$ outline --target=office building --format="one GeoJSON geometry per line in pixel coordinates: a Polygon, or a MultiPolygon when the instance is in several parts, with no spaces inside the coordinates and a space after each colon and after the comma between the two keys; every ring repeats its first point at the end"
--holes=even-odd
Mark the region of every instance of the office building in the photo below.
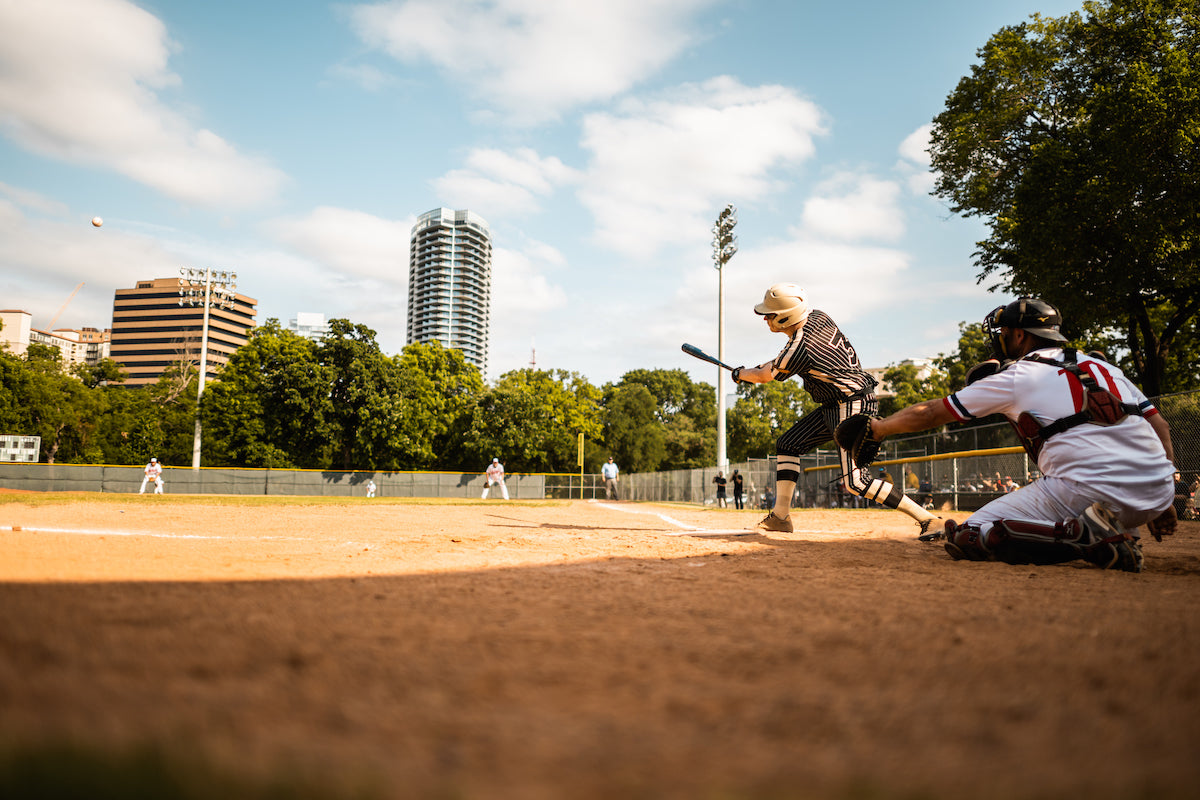
{"type": "Polygon", "coordinates": [[[490,309],[492,246],[489,227],[481,217],[469,211],[438,208],[421,215],[412,229],[410,249],[407,343],[437,340],[445,347],[461,350],[466,361],[486,373],[487,364],[490,309]]]}
{"type": "MultiPolygon", "coordinates": [[[[110,358],[122,367],[127,377],[125,386],[137,386],[155,383],[166,370],[172,367],[199,369],[203,331],[204,305],[195,306],[184,303],[180,278],[161,278],[137,282],[136,288],[115,290],[111,333],[110,358]]],[[[206,380],[217,378],[220,369],[237,349],[248,341],[249,331],[256,325],[257,299],[235,293],[233,307],[227,310],[214,305],[209,310],[206,380]]]]}

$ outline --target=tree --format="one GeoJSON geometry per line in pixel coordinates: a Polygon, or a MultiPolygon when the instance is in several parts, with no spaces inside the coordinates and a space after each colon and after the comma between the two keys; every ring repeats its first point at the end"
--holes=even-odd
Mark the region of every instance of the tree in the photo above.
{"type": "Polygon", "coordinates": [[[731,461],[738,462],[753,458],[766,458],[775,452],[775,441],[802,416],[818,407],[799,381],[787,380],[756,384],[737,384],[738,397],[728,416],[729,456],[731,461]]]}
{"type": "Polygon", "coordinates": [[[614,456],[616,462],[627,472],[642,472],[653,471],[659,468],[666,456],[664,424],[656,417],[658,402],[646,386],[634,382],[606,386],[604,397],[604,441],[610,455],[614,456]]]}
{"type": "Polygon", "coordinates": [[[334,463],[345,469],[397,469],[399,464],[396,451],[396,438],[401,427],[402,402],[397,364],[382,354],[372,329],[345,319],[334,319],[329,322],[329,330],[317,347],[317,362],[327,370],[331,383],[329,417],[334,463]]]}
{"type": "Polygon", "coordinates": [[[71,372],[88,388],[95,388],[99,386],[125,383],[126,377],[119,364],[111,359],[105,358],[100,360],[94,365],[83,363],[77,364],[71,368],[71,372]]]}
{"type": "Polygon", "coordinates": [[[617,386],[639,385],[645,387],[656,400],[655,418],[661,423],[664,439],[665,456],[659,469],[680,469],[714,465],[716,456],[716,400],[714,387],[705,383],[694,383],[683,370],[637,369],[626,373],[617,386]]]}
{"type": "Polygon", "coordinates": [[[206,443],[205,459],[215,463],[249,467],[275,467],[328,468],[332,451],[330,370],[318,361],[316,343],[282,327],[274,317],[251,332],[247,343],[236,351],[221,372],[221,379],[208,386],[203,396],[203,414],[206,443]]]}
{"type": "Polygon", "coordinates": [[[445,463],[443,459],[459,452],[462,434],[468,429],[484,390],[483,378],[477,367],[466,361],[461,350],[445,348],[436,340],[423,343],[413,343],[404,348],[398,360],[399,392],[404,401],[397,445],[401,462],[406,469],[427,469],[445,463]]]}
{"type": "Polygon", "coordinates": [[[100,402],[96,393],[88,390],[81,382],[63,373],[61,355],[58,348],[31,342],[22,359],[6,354],[0,355],[1,396],[7,399],[0,406],[0,422],[10,425],[15,432],[36,435],[41,438],[41,457],[48,463],[62,462],[75,463],[100,460],[101,452],[96,446],[93,436],[99,417],[100,402]]]}
{"type": "Polygon", "coordinates": [[[948,395],[946,374],[935,368],[922,377],[920,370],[913,362],[890,366],[884,373],[884,383],[890,391],[890,396],[880,397],[878,414],[886,416],[913,404],[948,395]]]}
{"type": "Polygon", "coordinates": [[[577,435],[582,432],[587,440],[597,440],[601,432],[600,392],[577,373],[555,370],[518,369],[504,374],[494,387],[480,398],[477,411],[465,435],[461,454],[465,461],[455,465],[464,470],[479,469],[494,457],[499,457],[508,471],[543,472],[573,472],[577,467],[577,435]]]}
{"type": "Polygon", "coordinates": [[[1194,349],[1195,319],[1200,310],[1200,238],[1196,233],[1200,209],[1200,20],[1197,0],[1115,0],[1084,3],[1084,11],[1059,18],[1032,17],[1030,22],[1002,29],[978,52],[981,60],[959,83],[933,127],[930,153],[937,180],[934,194],[950,200],[956,213],[987,218],[991,233],[978,250],[979,280],[997,279],[993,287],[1046,298],[1062,309],[1068,337],[1119,341],[1126,348],[1132,373],[1149,395],[1195,387],[1195,370],[1182,369],[1173,349],[1194,349]]]}

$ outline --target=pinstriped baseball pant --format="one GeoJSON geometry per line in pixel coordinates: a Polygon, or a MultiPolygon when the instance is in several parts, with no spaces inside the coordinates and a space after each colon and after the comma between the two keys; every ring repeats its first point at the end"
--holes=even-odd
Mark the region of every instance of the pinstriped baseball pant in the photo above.
{"type": "MultiPolygon", "coordinates": [[[[849,417],[858,413],[876,414],[878,407],[877,399],[873,396],[857,397],[836,404],[824,405],[805,415],[776,441],[777,465],[777,481],[798,482],[800,472],[799,457],[830,441],[838,424],[849,417]]],[[[849,492],[880,503],[889,508],[897,508],[904,495],[901,489],[888,482],[871,478],[869,469],[855,468],[848,452],[839,448],[843,484],[849,492]]]]}

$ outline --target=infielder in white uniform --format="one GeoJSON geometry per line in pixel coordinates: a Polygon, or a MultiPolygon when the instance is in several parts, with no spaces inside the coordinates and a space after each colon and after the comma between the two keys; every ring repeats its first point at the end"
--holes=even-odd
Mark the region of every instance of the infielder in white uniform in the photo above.
{"type": "Polygon", "coordinates": [[[163,482],[161,477],[162,469],[156,458],[152,457],[144,469],[144,478],[138,494],[143,494],[146,488],[148,482],[153,481],[155,485],[154,493],[159,494],[163,493],[163,482]]]}
{"type": "Polygon", "coordinates": [[[1035,298],[1023,298],[991,312],[985,321],[996,359],[974,369],[966,387],[945,398],[916,404],[870,425],[875,438],[918,431],[1001,412],[1011,421],[1044,477],[988,503],[959,526],[952,519],[945,522],[946,549],[955,560],[998,560],[1015,564],[1050,564],[1082,558],[1100,567],[1140,573],[1143,561],[1138,539],[1127,530],[1145,524],[1157,540],[1176,531],[1173,503],[1173,450],[1169,426],[1148,399],[1113,365],[1061,345],[1067,341],[1059,331],[1061,316],[1053,306],[1035,298]]]}
{"type": "Polygon", "coordinates": [[[493,458],[492,462],[485,471],[486,483],[481,498],[485,500],[488,496],[490,488],[494,485],[499,485],[504,500],[508,500],[509,496],[504,480],[505,474],[503,465],[499,462],[498,458],[493,458]]]}

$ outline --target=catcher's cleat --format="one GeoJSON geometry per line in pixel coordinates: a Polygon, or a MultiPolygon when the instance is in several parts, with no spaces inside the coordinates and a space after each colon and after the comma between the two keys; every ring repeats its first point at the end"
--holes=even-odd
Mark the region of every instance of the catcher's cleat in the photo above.
{"type": "Polygon", "coordinates": [[[934,542],[946,538],[943,519],[939,517],[934,517],[919,522],[920,530],[918,540],[925,542],[934,542]]]}
{"type": "Polygon", "coordinates": [[[945,549],[952,559],[956,561],[964,560],[973,561],[989,561],[993,556],[984,544],[983,538],[978,527],[965,525],[959,526],[953,519],[946,519],[944,523],[945,549]]]}
{"type": "Polygon", "coordinates": [[[780,518],[772,511],[757,524],[756,528],[769,531],[778,532],[793,532],[793,525],[790,517],[786,518],[780,518]]]}
{"type": "Polygon", "coordinates": [[[1144,557],[1139,543],[1133,535],[1128,533],[1112,511],[1100,503],[1093,503],[1078,519],[1091,536],[1091,543],[1083,547],[1083,553],[1086,560],[1102,569],[1116,569],[1140,574],[1144,564],[1144,557]]]}

